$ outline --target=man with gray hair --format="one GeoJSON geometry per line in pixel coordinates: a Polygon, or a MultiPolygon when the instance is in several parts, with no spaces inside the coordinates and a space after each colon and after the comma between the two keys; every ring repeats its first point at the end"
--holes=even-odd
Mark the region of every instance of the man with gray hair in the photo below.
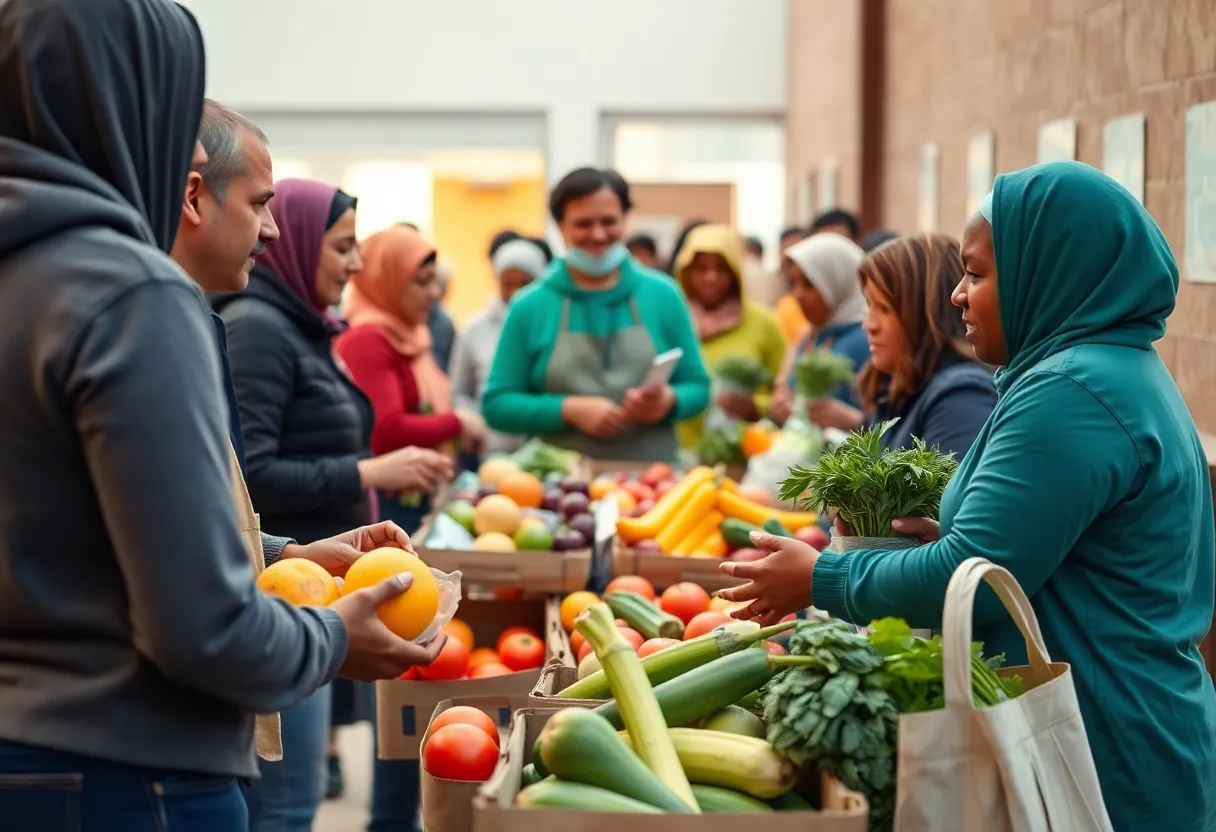
{"type": "Polygon", "coordinates": [[[253,122],[218,102],[206,99],[194,164],[188,177],[179,229],[171,255],[204,290],[213,293],[239,291],[245,288],[256,257],[266,245],[278,239],[279,233],[267,205],[274,193],[271,160],[266,136],[253,122]]]}

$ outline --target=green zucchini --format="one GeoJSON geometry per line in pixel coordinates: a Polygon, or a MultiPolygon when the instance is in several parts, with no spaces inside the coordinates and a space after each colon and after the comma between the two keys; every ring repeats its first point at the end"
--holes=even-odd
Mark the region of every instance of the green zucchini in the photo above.
{"type": "Polygon", "coordinates": [[[766,729],[760,718],[750,711],[734,705],[730,705],[701,721],[700,728],[755,738],[764,739],[766,735],[766,729]]]}
{"type": "Polygon", "coordinates": [[[566,809],[613,813],[661,813],[660,809],[608,790],[585,784],[552,778],[534,784],[517,793],[514,805],[526,809],[566,809]]]}
{"type": "Polygon", "coordinates": [[[763,813],[775,811],[769,805],[757,799],[729,789],[713,786],[693,784],[692,788],[695,796],[704,813],[763,813]]]}
{"type": "Polygon", "coordinates": [[[609,724],[591,711],[580,708],[567,708],[550,717],[540,735],[540,757],[546,770],[561,780],[602,788],[671,813],[693,813],[692,808],[655,776],[609,724]]]}
{"type": "Polygon", "coordinates": [[[750,535],[752,531],[761,531],[760,527],[742,520],[734,518],[725,518],[719,525],[719,530],[727,546],[732,549],[750,548],[754,545],[751,540],[750,535]]]}
{"type": "Polygon", "coordinates": [[[538,772],[534,764],[528,764],[522,769],[521,778],[521,788],[526,788],[544,779],[538,772]]]}
{"type": "Polygon", "coordinates": [[[615,591],[605,595],[604,600],[609,606],[614,616],[627,622],[629,626],[646,639],[661,638],[682,639],[685,626],[680,619],[663,611],[656,605],[637,593],[625,591],[615,591]]]}
{"type": "Polygon", "coordinates": [[[761,527],[763,531],[767,532],[775,536],[787,538],[792,538],[793,534],[776,518],[770,518],[764,522],[761,527]]]}
{"type": "MultiPolygon", "coordinates": [[[[779,669],[809,664],[818,660],[813,657],[805,656],[773,655],[764,650],[744,649],[705,664],[656,686],[654,691],[668,727],[682,727],[713,714],[763,686],[779,669]]],[[[595,708],[592,712],[605,718],[615,727],[624,727],[616,701],[611,700],[595,708]]]]}
{"type": "Polygon", "coordinates": [[[791,790],[776,798],[768,801],[770,806],[777,811],[815,811],[815,807],[809,802],[791,789],[791,790]]]}
{"type": "Polygon", "coordinates": [[[531,758],[531,763],[540,777],[548,777],[551,773],[544,766],[540,751],[541,747],[540,737],[538,736],[534,743],[531,758]]]}
{"type": "MultiPolygon", "coordinates": [[[[761,629],[753,622],[737,621],[699,637],[651,654],[640,661],[652,686],[656,686],[721,657],[756,645],[768,638],[792,628],[797,622],[780,623],[761,629]]],[[[595,699],[606,700],[612,696],[606,675],[600,670],[580,680],[555,695],[561,698],[595,699]]]]}

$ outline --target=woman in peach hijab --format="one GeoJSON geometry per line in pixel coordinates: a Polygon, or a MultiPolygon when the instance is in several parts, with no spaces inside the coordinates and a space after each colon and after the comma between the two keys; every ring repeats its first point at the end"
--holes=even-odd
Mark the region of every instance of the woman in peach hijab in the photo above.
{"type": "MultiPolygon", "coordinates": [[[[412,445],[453,450],[454,440],[460,440],[464,450],[476,450],[484,436],[485,426],[478,414],[454,408],[450,382],[433,357],[428,322],[433,305],[439,301],[440,288],[436,272],[436,249],[409,226],[391,227],[372,236],[362,245],[363,270],[352,276],[343,312],[351,328],[337,339],[336,352],[355,382],[372,401],[374,425],[371,441],[373,455],[412,445]]],[[[426,508],[415,495],[380,494],[380,519],[392,519],[411,532],[416,529],[426,508]]]]}

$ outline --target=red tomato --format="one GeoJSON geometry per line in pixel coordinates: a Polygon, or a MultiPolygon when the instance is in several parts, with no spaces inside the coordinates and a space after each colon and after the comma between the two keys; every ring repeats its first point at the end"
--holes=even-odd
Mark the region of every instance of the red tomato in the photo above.
{"type": "Polygon", "coordinates": [[[516,633],[503,641],[499,650],[499,654],[502,664],[515,671],[539,668],[544,665],[545,646],[543,641],[529,633],[516,633]]]}
{"type": "Polygon", "coordinates": [[[625,627],[619,628],[621,633],[630,644],[635,652],[639,650],[645,640],[643,636],[632,629],[625,627]]]}
{"type": "Polygon", "coordinates": [[[655,498],[655,494],[653,488],[645,484],[638,482],[626,482],[623,487],[634,499],[637,503],[649,501],[653,502],[655,498]]]}
{"type": "Polygon", "coordinates": [[[434,732],[426,742],[423,752],[423,764],[427,772],[436,778],[468,782],[485,782],[493,772],[499,756],[498,744],[481,728],[465,724],[449,724],[434,732]]]}
{"type": "Polygon", "coordinates": [[[585,638],[576,630],[570,634],[570,640],[571,648],[575,655],[577,655],[585,642],[585,638]]]}
{"type": "Polygon", "coordinates": [[[411,667],[400,676],[400,680],[412,680],[417,679],[418,675],[417,670],[419,669],[416,667],[411,667]]]}
{"type": "Polygon", "coordinates": [[[584,643],[579,649],[577,655],[577,663],[580,664],[586,656],[594,652],[593,649],[589,643],[584,642],[584,643]]]}
{"type": "Polygon", "coordinates": [[[503,587],[494,590],[494,598],[500,600],[516,600],[524,597],[524,590],[520,588],[503,587]]]}
{"type": "Polygon", "coordinates": [[[644,642],[637,652],[639,657],[642,658],[670,647],[681,643],[679,640],[666,638],[654,638],[644,642]]]}
{"type": "Polygon", "coordinates": [[[538,634],[530,628],[516,625],[506,628],[501,633],[496,643],[495,650],[501,652],[502,646],[505,641],[513,635],[522,633],[531,635],[536,638],[540,638],[538,634]]]}
{"type": "Polygon", "coordinates": [[[466,706],[454,706],[444,711],[432,720],[428,728],[428,734],[432,735],[445,726],[452,724],[470,725],[484,731],[494,742],[497,747],[499,743],[499,731],[497,726],[491,718],[484,712],[477,708],[466,706]]]}
{"type": "Polygon", "coordinates": [[[673,489],[675,485],[674,481],[670,479],[661,480],[654,488],[656,498],[660,499],[673,489]]]}
{"type": "Polygon", "coordinates": [[[658,604],[662,610],[680,619],[687,625],[697,615],[708,610],[711,600],[709,594],[699,585],[688,582],[682,582],[674,585],[663,591],[658,604]]]}
{"type": "Polygon", "coordinates": [[[653,584],[648,580],[642,577],[634,575],[625,575],[614,578],[607,586],[605,594],[617,591],[627,591],[635,593],[651,601],[657,599],[653,584]]]}
{"type": "Polygon", "coordinates": [[[483,663],[471,669],[468,675],[469,679],[477,679],[493,677],[505,675],[510,675],[513,671],[500,663],[496,661],[483,663]]]}
{"type": "Polygon", "coordinates": [[[775,642],[766,640],[762,644],[769,653],[777,655],[785,655],[787,652],[783,646],[775,642]]]}
{"type": "Polygon", "coordinates": [[[706,634],[718,627],[730,623],[733,619],[729,616],[721,612],[707,611],[698,614],[689,621],[685,629],[684,639],[688,640],[706,634]]]}
{"type": "Polygon", "coordinates": [[[449,638],[434,661],[429,665],[418,668],[418,673],[421,679],[429,681],[438,681],[459,679],[467,674],[469,662],[469,652],[463,643],[453,638],[449,638]]]}
{"type": "Polygon", "coordinates": [[[469,663],[470,670],[487,663],[501,663],[500,659],[497,653],[494,649],[486,647],[479,647],[470,652],[469,663]]]}
{"type": "Polygon", "coordinates": [[[643,473],[641,477],[641,482],[650,487],[654,488],[664,481],[672,478],[673,472],[671,466],[664,463],[654,463],[647,468],[643,473]]]}

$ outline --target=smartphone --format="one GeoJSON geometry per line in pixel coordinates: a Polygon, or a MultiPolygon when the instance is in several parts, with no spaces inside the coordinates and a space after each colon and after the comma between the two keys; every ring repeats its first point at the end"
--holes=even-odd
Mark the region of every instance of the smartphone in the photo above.
{"type": "Polygon", "coordinates": [[[645,378],[639,388],[651,387],[661,387],[668,384],[675,369],[683,355],[682,349],[678,347],[655,356],[645,378]]]}

